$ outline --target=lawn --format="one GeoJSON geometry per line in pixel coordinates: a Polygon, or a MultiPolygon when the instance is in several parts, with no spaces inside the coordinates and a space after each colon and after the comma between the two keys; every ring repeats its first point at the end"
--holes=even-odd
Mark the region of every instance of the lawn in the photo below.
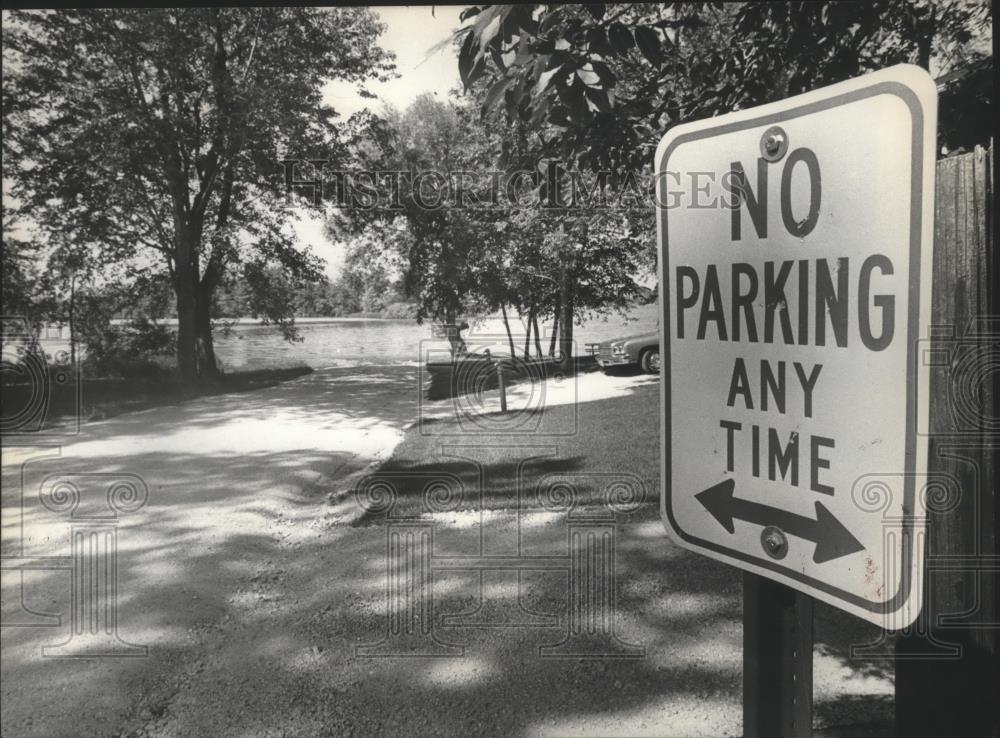
{"type": "Polygon", "coordinates": [[[36,433],[51,426],[105,419],[123,413],[176,404],[201,397],[261,389],[311,373],[311,367],[299,367],[245,371],[223,375],[218,381],[196,385],[185,384],[170,374],[152,378],[82,378],[63,367],[49,368],[47,377],[31,375],[31,382],[11,371],[0,386],[0,399],[4,408],[5,432],[36,433]],[[8,429],[8,423],[17,421],[8,429]]]}
{"type": "Polygon", "coordinates": [[[638,384],[630,394],[606,399],[540,408],[537,415],[516,419],[520,430],[512,433],[496,413],[484,418],[497,421],[498,431],[453,419],[426,420],[412,427],[379,473],[393,476],[401,515],[418,515],[427,511],[423,493],[431,474],[455,475],[465,491],[462,501],[449,509],[466,510],[538,509],[563,506],[550,498],[566,491],[575,496],[577,508],[601,503],[610,483],[624,479],[634,486],[644,501],[630,516],[656,517],[659,494],[659,389],[657,384],[638,384]],[[552,481],[568,481],[573,490],[551,488],[552,481]]]}

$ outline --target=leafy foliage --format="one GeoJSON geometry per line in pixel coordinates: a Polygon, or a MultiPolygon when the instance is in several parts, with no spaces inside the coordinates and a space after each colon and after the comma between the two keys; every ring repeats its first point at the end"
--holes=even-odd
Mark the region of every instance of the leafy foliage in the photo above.
{"type": "MultiPolygon", "coordinates": [[[[105,321],[84,322],[80,337],[87,350],[83,368],[90,374],[104,378],[111,377],[133,378],[166,374],[165,370],[175,351],[176,333],[165,325],[154,323],[143,317],[122,326],[112,326],[105,321]]],[[[104,296],[88,296],[92,300],[85,300],[84,308],[87,314],[93,316],[97,310],[92,301],[99,300],[104,296]]]]}
{"type": "Polygon", "coordinates": [[[107,264],[127,264],[127,277],[136,277],[156,262],[177,296],[179,368],[186,377],[216,372],[211,336],[212,297],[226,274],[242,271],[257,296],[257,308],[290,332],[289,300],[275,294],[275,284],[258,277],[272,267],[288,275],[290,284],[319,277],[317,259],[296,247],[290,227],[291,205],[283,196],[282,152],[334,158],[345,154],[345,136],[336,129],[336,112],[322,103],[322,86],[332,77],[356,82],[390,73],[390,58],[374,43],[382,29],[368,10],[339,8],[191,8],[120,10],[13,11],[4,26],[4,173],[19,204],[15,215],[55,247],[74,251],[73,263],[90,263],[103,273],[107,264]]]}
{"type": "MultiPolygon", "coordinates": [[[[352,240],[347,265],[356,289],[384,290],[398,285],[418,302],[417,318],[454,322],[462,314],[494,312],[512,307],[530,323],[540,317],[563,314],[563,333],[570,339],[573,319],[587,312],[627,308],[640,291],[634,277],[652,262],[652,220],[629,212],[542,207],[551,200],[559,205],[557,193],[547,191],[544,181],[538,191],[528,191],[522,203],[494,197],[496,182],[513,173],[529,174],[547,168],[539,143],[527,136],[527,125],[506,126],[499,111],[441,102],[428,95],[420,96],[405,112],[391,111],[380,144],[383,154],[379,169],[406,172],[399,198],[401,210],[373,211],[352,240]],[[443,201],[445,207],[427,206],[443,201]]],[[[478,83],[472,89],[475,104],[488,99],[496,91],[478,83]]]]}
{"type": "Polygon", "coordinates": [[[467,88],[483,82],[490,88],[482,107],[487,110],[501,101],[509,119],[525,122],[542,137],[546,152],[594,169],[637,170],[650,162],[657,138],[672,125],[764,103],[892,64],[910,62],[944,72],[989,53],[977,40],[989,26],[992,6],[983,2],[920,0],[868,0],[855,2],[707,3],[664,3],[652,5],[489,5],[464,10],[459,71],[467,88]]]}

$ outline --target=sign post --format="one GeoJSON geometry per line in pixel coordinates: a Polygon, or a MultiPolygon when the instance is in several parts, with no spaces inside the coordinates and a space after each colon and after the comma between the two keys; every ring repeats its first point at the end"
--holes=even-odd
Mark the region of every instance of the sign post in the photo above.
{"type": "Polygon", "coordinates": [[[662,372],[662,515],[668,535],[681,546],[745,570],[745,705],[748,735],[809,735],[811,704],[811,607],[802,595],[820,600],[891,630],[902,628],[916,619],[922,599],[927,444],[918,431],[928,420],[928,367],[919,357],[930,317],[937,89],[924,69],[903,65],[757,108],[675,127],[660,142],[656,160],[660,270],[662,372]]]}
{"type": "Polygon", "coordinates": [[[812,697],[813,601],[811,597],[768,579],[745,571],[743,579],[744,616],[743,621],[743,703],[744,738],[809,738],[812,734],[812,697]]]}

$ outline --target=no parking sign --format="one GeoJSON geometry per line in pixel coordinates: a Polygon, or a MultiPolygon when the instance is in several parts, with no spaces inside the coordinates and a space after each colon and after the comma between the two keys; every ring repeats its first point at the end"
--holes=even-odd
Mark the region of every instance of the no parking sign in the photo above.
{"type": "Polygon", "coordinates": [[[937,92],[931,78],[917,66],[899,66],[772,104],[674,128],[662,139],[657,152],[661,305],[663,464],[662,515],[668,534],[680,545],[794,588],[890,629],[912,623],[920,609],[925,521],[922,494],[927,455],[916,429],[926,426],[928,374],[918,354],[921,329],[929,324],[937,92]]]}

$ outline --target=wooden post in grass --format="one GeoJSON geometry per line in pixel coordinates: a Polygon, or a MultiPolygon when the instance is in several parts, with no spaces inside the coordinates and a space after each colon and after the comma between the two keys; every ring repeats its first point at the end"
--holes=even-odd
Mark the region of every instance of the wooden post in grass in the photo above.
{"type": "Polygon", "coordinates": [[[498,386],[501,408],[501,412],[507,412],[507,406],[505,376],[503,362],[502,360],[496,360],[496,368],[498,380],[498,386]]]}
{"type": "Polygon", "coordinates": [[[992,150],[978,148],[972,153],[942,160],[937,163],[936,182],[931,347],[920,360],[932,362],[928,435],[928,537],[923,609],[916,624],[902,630],[896,644],[896,735],[909,738],[952,736],[991,738],[1000,734],[1000,654],[996,648],[1000,629],[1000,554],[997,537],[1000,436],[998,405],[1000,381],[1000,307],[998,303],[998,257],[994,231],[992,150]],[[957,480],[958,499],[935,499],[935,480],[957,480]]]}

